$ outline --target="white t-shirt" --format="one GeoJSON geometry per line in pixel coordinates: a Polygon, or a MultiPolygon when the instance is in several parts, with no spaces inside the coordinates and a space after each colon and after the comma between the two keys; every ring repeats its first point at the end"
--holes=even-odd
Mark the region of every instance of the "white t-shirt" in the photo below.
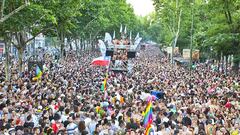
{"type": "Polygon", "coordinates": [[[61,118],[62,122],[65,122],[68,118],[70,116],[66,115],[62,114],[64,115],[61,115],[61,118]]]}

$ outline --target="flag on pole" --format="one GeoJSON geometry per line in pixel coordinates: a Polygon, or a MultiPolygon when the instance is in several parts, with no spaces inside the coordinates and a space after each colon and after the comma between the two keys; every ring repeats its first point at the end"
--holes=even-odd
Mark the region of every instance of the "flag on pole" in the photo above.
{"type": "Polygon", "coordinates": [[[152,99],[150,98],[148,101],[147,107],[144,113],[144,117],[143,124],[146,129],[145,134],[143,135],[152,135],[150,134],[155,132],[154,131],[151,125],[153,120],[152,104],[152,99]]]}
{"type": "Polygon", "coordinates": [[[135,38],[136,41],[139,37],[139,34],[138,32],[135,38]]]}
{"type": "Polygon", "coordinates": [[[33,78],[34,81],[39,80],[42,76],[42,72],[38,65],[36,67],[36,72],[35,70],[36,77],[33,78]]]}
{"type": "Polygon", "coordinates": [[[112,41],[112,38],[110,34],[109,33],[105,33],[105,37],[104,42],[111,41],[112,41]]]}
{"type": "Polygon", "coordinates": [[[124,34],[127,34],[127,27],[125,25],[124,34]]]}
{"type": "Polygon", "coordinates": [[[104,56],[93,59],[93,62],[92,60],[91,65],[96,66],[107,66],[108,67],[110,63],[111,59],[110,61],[111,57],[109,56],[105,56],[103,57],[104,56]]]}
{"type": "Polygon", "coordinates": [[[101,87],[101,91],[105,91],[106,90],[107,82],[106,77],[103,82],[101,87]]]}
{"type": "Polygon", "coordinates": [[[106,77],[105,77],[101,87],[101,91],[105,91],[107,89],[107,85],[108,75],[106,72],[106,77]]]}
{"type": "Polygon", "coordinates": [[[98,40],[98,45],[100,49],[101,54],[102,52],[102,57],[104,57],[106,53],[106,47],[105,43],[101,40],[98,40]]]}
{"type": "Polygon", "coordinates": [[[123,30],[122,25],[121,23],[120,29],[120,33],[122,33],[122,28],[123,30]]]}
{"type": "Polygon", "coordinates": [[[148,102],[147,107],[144,113],[144,120],[143,121],[144,127],[147,127],[149,123],[150,125],[152,122],[153,115],[152,108],[152,103],[151,98],[148,102]]]}
{"type": "Polygon", "coordinates": [[[152,135],[150,134],[155,132],[154,131],[151,125],[152,124],[149,124],[146,129],[146,131],[144,135],[152,135]]]}
{"type": "Polygon", "coordinates": [[[115,39],[115,30],[113,34],[113,39],[115,39]]]}
{"type": "Polygon", "coordinates": [[[42,75],[42,72],[38,65],[37,64],[36,70],[36,74],[39,79],[42,75]]]}

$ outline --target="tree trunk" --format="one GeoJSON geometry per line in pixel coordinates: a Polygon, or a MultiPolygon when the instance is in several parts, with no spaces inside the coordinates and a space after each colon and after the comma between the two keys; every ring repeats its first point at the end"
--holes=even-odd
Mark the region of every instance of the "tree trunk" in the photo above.
{"type": "Polygon", "coordinates": [[[221,61],[220,59],[221,63],[221,73],[224,73],[224,57],[222,51],[221,53],[221,61]]]}
{"type": "Polygon", "coordinates": [[[79,48],[78,43],[78,39],[75,39],[75,43],[76,53],[77,57],[79,54],[79,48]]]}
{"type": "Polygon", "coordinates": [[[233,63],[233,69],[234,73],[238,74],[239,70],[240,59],[240,55],[238,54],[239,55],[235,54],[233,60],[234,58],[233,63]]]}
{"type": "Polygon", "coordinates": [[[61,29],[60,36],[60,40],[61,48],[60,49],[61,53],[61,57],[64,57],[63,53],[64,55],[64,34],[62,30],[61,29]]]}
{"type": "Polygon", "coordinates": [[[218,52],[217,58],[218,64],[218,73],[220,71],[221,63],[221,56],[218,52]]]}
{"type": "Polygon", "coordinates": [[[80,42],[80,48],[82,52],[83,49],[83,39],[81,37],[80,42]]]}
{"type": "Polygon", "coordinates": [[[68,39],[68,43],[70,46],[70,50],[73,50],[72,43],[71,44],[71,39],[68,38],[67,41],[68,39]]]}
{"type": "Polygon", "coordinates": [[[9,70],[9,44],[10,46],[9,41],[9,37],[5,37],[4,41],[5,43],[5,52],[6,56],[5,65],[5,80],[8,81],[9,81],[11,76],[9,70]]]}
{"type": "Polygon", "coordinates": [[[21,74],[24,70],[23,69],[23,57],[24,49],[22,48],[18,48],[18,59],[19,67],[19,71],[21,74]]]}
{"type": "Polygon", "coordinates": [[[87,42],[87,52],[89,53],[91,41],[89,39],[87,42]]]}
{"type": "Polygon", "coordinates": [[[86,42],[87,41],[83,40],[83,51],[87,50],[86,49],[86,42]]]}
{"type": "Polygon", "coordinates": [[[228,55],[226,55],[225,58],[225,74],[227,74],[228,70],[228,55]]]}
{"type": "Polygon", "coordinates": [[[176,47],[179,35],[181,23],[181,19],[182,11],[181,8],[179,14],[178,18],[177,31],[175,33],[174,43],[172,45],[172,53],[171,58],[172,68],[173,68],[174,61],[173,58],[174,53],[173,55],[174,51],[175,46],[176,47]]]}

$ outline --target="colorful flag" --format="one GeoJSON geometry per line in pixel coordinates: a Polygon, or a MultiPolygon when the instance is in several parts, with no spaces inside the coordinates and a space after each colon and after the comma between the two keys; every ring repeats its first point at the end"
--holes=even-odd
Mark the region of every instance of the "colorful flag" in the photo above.
{"type": "Polygon", "coordinates": [[[102,107],[98,106],[96,108],[96,112],[99,113],[99,112],[101,108],[102,107]]]}
{"type": "Polygon", "coordinates": [[[109,66],[111,57],[109,56],[105,56],[103,57],[104,56],[93,59],[93,62],[92,60],[91,65],[98,66],[109,66]]]}
{"type": "Polygon", "coordinates": [[[105,91],[107,89],[107,85],[108,75],[106,72],[106,77],[105,77],[101,87],[101,91],[105,91]]]}
{"type": "Polygon", "coordinates": [[[144,135],[151,135],[151,133],[154,134],[154,131],[151,125],[152,124],[148,124],[147,129],[146,127],[146,131],[144,135]]]}
{"type": "Polygon", "coordinates": [[[42,72],[40,68],[39,67],[38,65],[36,68],[36,75],[39,79],[42,75],[42,72]]]}
{"type": "Polygon", "coordinates": [[[101,86],[101,91],[104,91],[104,81],[101,86]]]}
{"type": "Polygon", "coordinates": [[[144,113],[144,120],[143,121],[144,127],[146,127],[150,124],[151,126],[153,116],[151,115],[153,115],[152,108],[152,103],[150,99],[148,102],[148,103],[147,107],[144,113]]]}
{"type": "Polygon", "coordinates": [[[120,96],[120,103],[123,104],[124,102],[124,97],[120,96]]]}
{"type": "Polygon", "coordinates": [[[36,73],[35,71],[36,77],[33,78],[34,82],[35,81],[41,78],[42,76],[42,72],[38,65],[36,67],[36,73]]]}

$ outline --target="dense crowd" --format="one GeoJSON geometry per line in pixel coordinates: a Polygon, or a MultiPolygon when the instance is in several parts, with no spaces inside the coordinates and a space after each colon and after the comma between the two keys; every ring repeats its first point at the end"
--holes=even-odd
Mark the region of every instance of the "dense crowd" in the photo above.
{"type": "Polygon", "coordinates": [[[144,134],[145,130],[143,126],[143,113],[146,109],[147,99],[151,95],[151,91],[159,91],[165,94],[163,97],[153,100],[153,121],[152,125],[156,135],[240,135],[240,94],[239,85],[240,79],[239,75],[228,76],[211,70],[207,64],[198,64],[195,70],[193,70],[191,76],[188,70],[179,66],[171,66],[165,57],[161,56],[158,47],[149,47],[141,51],[138,56],[134,59],[134,66],[131,74],[125,73],[116,73],[109,71],[106,91],[101,91],[101,86],[107,70],[105,67],[94,67],[90,65],[91,60],[99,55],[96,51],[77,58],[73,57],[69,57],[53,65],[48,63],[45,65],[49,68],[44,71],[41,81],[35,82],[31,80],[35,75],[34,70],[30,72],[26,71],[19,76],[16,65],[11,65],[11,81],[4,81],[4,66],[1,64],[0,77],[0,124],[1,134],[7,134],[26,135],[30,134],[39,135],[52,135],[57,134],[62,135],[66,134],[71,135],[140,135],[144,134]]]}

